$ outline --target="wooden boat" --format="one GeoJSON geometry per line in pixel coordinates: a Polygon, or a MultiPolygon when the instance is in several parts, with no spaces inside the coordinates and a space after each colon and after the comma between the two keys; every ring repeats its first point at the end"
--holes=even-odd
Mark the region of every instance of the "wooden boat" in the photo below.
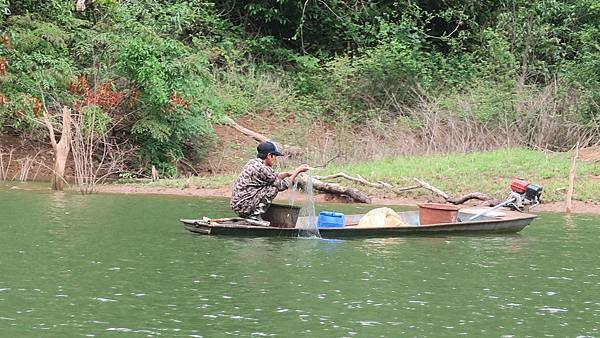
{"type": "MultiPolygon", "coordinates": [[[[498,210],[472,220],[469,219],[481,212],[482,208],[470,209],[466,208],[458,210],[456,221],[431,224],[420,224],[420,218],[419,211],[413,211],[399,212],[398,215],[409,225],[397,227],[359,227],[358,222],[363,215],[346,215],[343,227],[318,228],[322,238],[377,237],[388,237],[418,235],[498,233],[517,233],[532,222],[537,216],[531,214],[513,211],[506,209],[498,210]]],[[[274,222],[267,226],[261,225],[243,218],[215,219],[182,219],[185,229],[195,234],[261,237],[298,237],[306,233],[307,218],[291,216],[288,223],[280,221],[274,222]]],[[[274,214],[290,216],[290,209],[280,206],[281,212],[272,206],[274,214]]]]}

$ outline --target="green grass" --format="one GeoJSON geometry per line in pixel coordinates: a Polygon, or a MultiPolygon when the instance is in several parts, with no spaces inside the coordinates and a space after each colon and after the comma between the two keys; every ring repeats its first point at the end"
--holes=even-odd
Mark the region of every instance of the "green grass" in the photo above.
{"type": "MultiPolygon", "coordinates": [[[[514,177],[523,177],[534,183],[542,184],[544,188],[543,199],[548,202],[564,200],[567,187],[572,155],[568,153],[546,153],[516,148],[466,154],[458,153],[445,155],[413,156],[390,158],[378,161],[367,161],[337,165],[331,164],[323,169],[315,169],[309,172],[313,175],[326,175],[342,171],[352,176],[359,175],[372,182],[381,180],[399,187],[415,185],[413,178],[421,179],[453,196],[458,196],[472,192],[481,192],[496,198],[505,198],[510,191],[509,185],[514,177]]],[[[584,201],[600,201],[600,163],[588,163],[579,161],[577,167],[577,176],[574,189],[574,199],[584,201]]],[[[219,188],[231,186],[237,175],[214,175],[216,176],[194,177],[187,179],[173,179],[134,185],[145,186],[219,188]]],[[[390,197],[397,196],[379,189],[367,188],[342,179],[337,181],[343,184],[357,187],[374,195],[390,197]]],[[[424,189],[418,189],[407,193],[401,197],[416,197],[431,196],[432,193],[424,189]]]]}
{"type": "MultiPolygon", "coordinates": [[[[354,163],[336,166],[330,166],[318,173],[318,175],[330,174],[341,171],[353,176],[359,175],[370,181],[384,181],[399,187],[414,185],[414,177],[424,180],[451,195],[456,196],[477,191],[499,198],[505,197],[509,192],[509,184],[514,177],[526,177],[530,182],[544,185],[543,200],[548,201],[564,200],[571,163],[571,153],[546,153],[523,149],[504,149],[494,151],[465,154],[459,153],[446,155],[418,156],[391,158],[380,161],[354,163]]],[[[600,201],[600,180],[592,177],[600,174],[600,164],[577,162],[577,177],[574,189],[574,199],[585,201],[600,201]]],[[[419,195],[430,194],[428,190],[418,189],[413,194],[419,195]]]]}

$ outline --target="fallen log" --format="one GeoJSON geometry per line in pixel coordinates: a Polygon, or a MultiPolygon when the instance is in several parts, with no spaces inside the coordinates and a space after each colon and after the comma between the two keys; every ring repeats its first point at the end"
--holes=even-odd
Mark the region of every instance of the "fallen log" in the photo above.
{"type": "MultiPolygon", "coordinates": [[[[368,195],[361,191],[355,188],[345,187],[338,184],[332,183],[327,183],[313,177],[312,182],[313,189],[322,192],[331,194],[348,196],[357,202],[371,204],[371,199],[368,195]]],[[[306,187],[307,181],[308,179],[306,174],[300,174],[296,179],[302,187],[306,187]]]]}

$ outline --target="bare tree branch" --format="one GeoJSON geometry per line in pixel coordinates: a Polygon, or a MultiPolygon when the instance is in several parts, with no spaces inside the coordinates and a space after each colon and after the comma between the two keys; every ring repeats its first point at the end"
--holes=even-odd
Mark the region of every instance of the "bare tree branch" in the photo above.
{"type": "MultiPolygon", "coordinates": [[[[229,117],[225,116],[223,119],[224,123],[235,129],[243,134],[252,138],[258,142],[264,142],[269,140],[267,137],[257,132],[244,127],[235,122],[234,120],[229,117]]],[[[304,152],[300,147],[282,144],[281,147],[284,152],[286,156],[301,156],[304,152]]]]}
{"type": "Polygon", "coordinates": [[[448,200],[449,196],[444,192],[426,182],[416,178],[413,179],[422,187],[426,189],[431,191],[440,196],[446,200],[448,200]]]}

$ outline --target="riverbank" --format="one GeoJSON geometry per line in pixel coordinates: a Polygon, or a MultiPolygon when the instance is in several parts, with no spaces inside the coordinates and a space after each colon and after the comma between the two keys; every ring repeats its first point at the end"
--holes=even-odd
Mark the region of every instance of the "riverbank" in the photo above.
{"type": "MultiPolygon", "coordinates": [[[[187,187],[182,188],[172,187],[121,185],[112,184],[98,186],[97,191],[101,193],[132,194],[149,194],[166,195],[189,196],[202,198],[211,197],[217,197],[228,198],[230,195],[230,189],[226,187],[220,188],[209,188],[187,187]]],[[[428,197],[423,197],[419,198],[385,197],[372,197],[372,205],[380,205],[415,206],[420,203],[431,202],[443,202],[442,200],[433,196],[428,197]]],[[[600,203],[594,202],[573,201],[573,213],[580,214],[600,214],[600,203]]],[[[541,204],[534,209],[535,212],[565,212],[565,202],[555,201],[553,202],[545,202],[541,204]]],[[[342,199],[326,194],[315,194],[315,201],[321,203],[346,203],[342,199]]],[[[284,191],[277,196],[276,201],[284,203],[290,200],[290,192],[284,191]]],[[[303,194],[298,194],[296,198],[299,200],[303,200],[303,194]]],[[[478,202],[472,202],[467,205],[476,205],[478,202]]]]}
{"type": "MultiPolygon", "coordinates": [[[[514,148],[465,154],[459,153],[441,155],[405,156],[350,163],[330,164],[323,168],[310,170],[312,176],[323,176],[343,172],[355,177],[361,177],[370,182],[385,182],[398,188],[414,186],[416,178],[426,181],[453,197],[475,192],[480,192],[497,199],[505,199],[509,192],[509,185],[514,177],[526,177],[530,182],[544,185],[543,204],[537,208],[542,211],[562,212],[565,208],[565,200],[572,154],[534,151],[526,149],[514,148]]],[[[236,177],[236,173],[215,175],[191,176],[185,179],[165,179],[154,182],[148,181],[122,181],[123,184],[115,184],[99,186],[98,191],[114,193],[142,193],[184,195],[203,197],[228,197],[230,193],[229,188],[236,177]]],[[[600,151],[596,149],[581,150],[580,159],[577,164],[577,178],[575,182],[573,199],[575,212],[592,213],[600,213],[600,151]]],[[[386,189],[378,189],[344,179],[336,179],[329,181],[359,189],[372,197],[373,204],[398,205],[413,205],[424,202],[443,202],[443,199],[422,188],[415,189],[398,194],[386,189]]],[[[316,198],[318,202],[348,202],[338,196],[317,193],[316,198]]],[[[287,193],[281,193],[280,198],[284,200],[290,197],[287,193]]],[[[480,201],[470,201],[476,205],[480,201]]]]}
{"type": "MultiPolygon", "coordinates": [[[[514,177],[525,177],[531,182],[544,185],[543,204],[536,210],[558,212],[564,211],[572,153],[564,152],[535,151],[521,148],[513,148],[482,152],[386,157],[361,161],[351,161],[338,160],[310,171],[312,176],[324,176],[342,172],[354,177],[360,177],[370,182],[385,182],[399,188],[414,186],[416,177],[455,197],[474,192],[480,192],[497,199],[504,199],[508,195],[510,183],[514,177]]],[[[198,172],[185,178],[173,179],[163,179],[153,182],[148,179],[121,179],[109,184],[98,185],[96,191],[106,193],[164,194],[203,197],[230,197],[229,188],[237,176],[237,171],[251,155],[241,153],[248,147],[241,147],[231,164],[221,158],[220,170],[198,172]]],[[[574,212],[589,213],[600,213],[600,147],[581,149],[577,167],[577,175],[574,188],[574,212]]],[[[371,196],[373,204],[396,205],[413,205],[424,202],[444,202],[441,198],[423,188],[415,189],[398,194],[386,189],[378,189],[344,179],[334,179],[326,181],[356,188],[371,196]]],[[[317,202],[349,202],[338,196],[316,194],[317,202]]],[[[305,159],[286,158],[281,162],[284,166],[275,170],[288,170],[305,159]]],[[[289,194],[284,192],[279,196],[283,200],[289,199],[289,194]]],[[[475,204],[480,202],[470,201],[475,204]]]]}

